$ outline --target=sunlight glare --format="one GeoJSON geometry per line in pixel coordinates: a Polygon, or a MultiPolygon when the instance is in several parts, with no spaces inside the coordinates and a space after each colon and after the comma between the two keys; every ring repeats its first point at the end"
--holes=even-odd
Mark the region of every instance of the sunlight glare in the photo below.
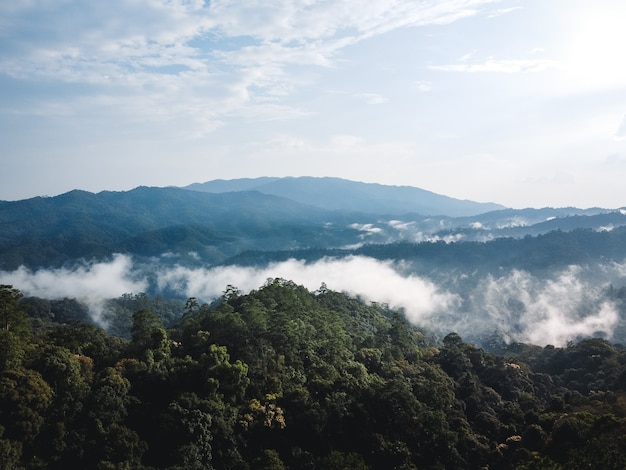
{"type": "Polygon", "coordinates": [[[623,59],[624,54],[623,49],[626,42],[626,6],[620,2],[592,2],[572,13],[568,21],[569,27],[564,39],[564,67],[571,76],[571,84],[578,88],[589,89],[601,89],[622,86],[626,83],[626,63],[623,59]]]}

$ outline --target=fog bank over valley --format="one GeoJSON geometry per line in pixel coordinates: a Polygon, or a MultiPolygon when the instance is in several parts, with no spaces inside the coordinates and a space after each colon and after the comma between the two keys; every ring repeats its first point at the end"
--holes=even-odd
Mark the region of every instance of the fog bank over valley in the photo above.
{"type": "Polygon", "coordinates": [[[170,326],[183,314],[177,304],[191,297],[207,303],[215,302],[230,285],[246,293],[264,286],[268,279],[286,279],[315,292],[322,286],[402,311],[412,323],[439,338],[455,331],[467,340],[482,343],[493,340],[560,346],[582,338],[595,336],[626,343],[626,264],[626,213],[625,209],[532,208],[517,210],[495,204],[456,199],[418,188],[363,183],[337,178],[298,177],[216,180],[188,187],[140,187],[124,192],[104,191],[96,194],[83,191],[0,204],[0,282],[15,286],[27,296],[53,300],[76,299],[88,307],[93,321],[116,332],[127,331],[132,309],[150,307],[141,300],[124,304],[122,316],[112,300],[128,294],[175,301],[165,309],[170,326]],[[124,316],[124,324],[115,323],[124,316]]]}
{"type": "Polygon", "coordinates": [[[524,342],[543,346],[549,344],[562,347],[569,341],[596,336],[619,342],[624,342],[624,311],[614,289],[626,285],[626,263],[610,263],[587,266],[574,265],[554,272],[548,278],[517,269],[505,270],[499,275],[452,272],[445,279],[440,273],[435,277],[419,273],[409,262],[401,261],[379,260],[365,256],[327,257],[314,261],[290,259],[261,266],[167,267],[136,262],[130,256],[118,254],[108,261],[85,263],[69,268],[30,270],[21,266],[17,271],[0,271],[0,283],[13,285],[26,295],[50,299],[75,298],[87,305],[94,321],[101,324],[106,300],[128,293],[146,292],[182,298],[196,297],[203,302],[210,302],[220,297],[228,286],[234,286],[245,293],[262,286],[268,279],[279,278],[290,280],[313,292],[324,285],[329,289],[344,292],[367,301],[387,304],[392,308],[402,310],[413,324],[440,337],[450,332],[458,332],[462,337],[479,342],[495,334],[508,342],[524,342]]]}

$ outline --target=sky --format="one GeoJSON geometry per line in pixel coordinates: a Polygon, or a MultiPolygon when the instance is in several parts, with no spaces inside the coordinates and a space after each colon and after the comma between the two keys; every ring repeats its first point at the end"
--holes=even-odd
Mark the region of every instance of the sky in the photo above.
{"type": "Polygon", "coordinates": [[[290,0],[203,1],[199,0],[110,0],[105,2],[65,0],[15,0],[0,3],[0,200],[16,200],[42,195],[54,196],[77,188],[90,191],[127,190],[139,186],[179,186],[216,179],[268,176],[332,176],[373,183],[414,186],[461,199],[498,203],[511,207],[626,207],[626,59],[626,4],[621,0],[290,0]]]}

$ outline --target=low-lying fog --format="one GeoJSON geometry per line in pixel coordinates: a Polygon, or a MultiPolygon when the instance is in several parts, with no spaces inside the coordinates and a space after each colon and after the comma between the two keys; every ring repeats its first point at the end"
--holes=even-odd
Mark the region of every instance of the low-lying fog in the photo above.
{"type": "Polygon", "coordinates": [[[437,276],[437,281],[419,275],[404,262],[382,261],[364,257],[326,258],[310,263],[293,259],[259,268],[234,266],[201,268],[144,266],[136,264],[129,256],[117,255],[111,261],[86,264],[73,268],[31,271],[23,267],[13,272],[0,272],[0,283],[13,285],[26,295],[51,299],[76,298],[88,305],[95,321],[100,321],[105,300],[127,293],[162,292],[184,297],[194,297],[208,302],[220,296],[229,284],[245,292],[258,288],[269,278],[285,278],[314,291],[324,283],[329,289],[346,292],[369,301],[389,304],[392,308],[402,309],[412,323],[439,334],[455,331],[467,339],[474,339],[497,332],[507,340],[543,345],[563,346],[570,340],[588,336],[599,336],[622,343],[624,339],[613,335],[622,320],[618,304],[607,295],[608,286],[623,287],[626,283],[626,264],[607,264],[590,267],[572,266],[555,273],[548,279],[524,271],[509,270],[497,275],[452,274],[446,279],[437,276]]]}

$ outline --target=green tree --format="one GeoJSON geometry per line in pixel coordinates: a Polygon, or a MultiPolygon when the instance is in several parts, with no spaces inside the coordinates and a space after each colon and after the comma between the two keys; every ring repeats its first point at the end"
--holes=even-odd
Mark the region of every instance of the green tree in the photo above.
{"type": "Polygon", "coordinates": [[[68,420],[81,411],[86,397],[89,392],[92,372],[90,368],[90,361],[78,355],[73,354],[66,348],[53,345],[46,345],[37,352],[36,357],[30,365],[32,369],[38,371],[51,386],[54,393],[53,409],[58,419],[68,420]]]}
{"type": "Polygon", "coordinates": [[[54,395],[51,388],[38,372],[22,368],[6,370],[0,375],[0,427],[4,429],[3,438],[18,441],[28,445],[33,443],[46,421],[46,415],[54,395]]]}
{"type": "Polygon", "coordinates": [[[132,342],[131,349],[136,356],[150,363],[162,360],[170,356],[171,350],[171,344],[167,332],[163,326],[161,321],[151,310],[140,310],[133,315],[133,321],[131,331],[132,342]]]}
{"type": "Polygon", "coordinates": [[[261,470],[285,470],[285,466],[280,457],[277,451],[273,449],[264,449],[254,460],[254,468],[261,470]]]}
{"type": "Polygon", "coordinates": [[[27,349],[31,331],[28,317],[18,308],[18,302],[22,295],[20,291],[9,285],[0,285],[0,369],[19,367],[27,349]]]}

